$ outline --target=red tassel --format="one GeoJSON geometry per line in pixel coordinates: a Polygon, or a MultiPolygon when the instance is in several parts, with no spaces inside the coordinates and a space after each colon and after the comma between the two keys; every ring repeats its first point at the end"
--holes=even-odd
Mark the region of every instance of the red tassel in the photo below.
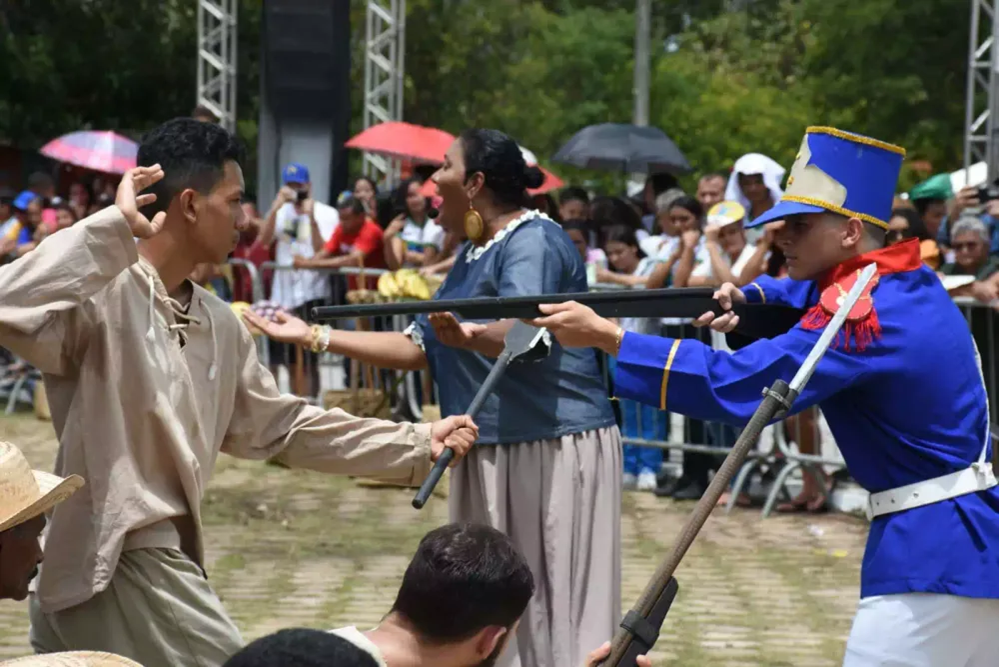
{"type": "MultiPolygon", "coordinates": [[[[881,338],[882,330],[876,310],[872,307],[868,316],[862,320],[855,322],[847,321],[830,346],[834,349],[842,347],[845,352],[851,351],[851,345],[857,352],[862,352],[875,340],[881,338]]],[[[801,324],[804,329],[813,330],[823,329],[830,323],[832,316],[819,303],[810,308],[802,319],[801,324]]]]}
{"type": "Polygon", "coordinates": [[[816,303],[801,320],[802,327],[806,329],[813,330],[821,329],[828,325],[832,316],[822,307],[820,303],[816,303]]]}

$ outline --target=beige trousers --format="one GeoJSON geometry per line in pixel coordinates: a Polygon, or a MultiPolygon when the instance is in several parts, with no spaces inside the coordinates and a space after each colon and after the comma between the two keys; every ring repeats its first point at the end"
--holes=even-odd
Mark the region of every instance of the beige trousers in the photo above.
{"type": "Polygon", "coordinates": [[[485,523],[509,535],[528,561],[534,577],[536,591],[522,619],[516,639],[500,658],[496,667],[570,667],[583,664],[587,654],[611,638],[620,621],[621,573],[620,538],[621,476],[622,457],[620,435],[616,426],[548,440],[506,445],[475,446],[452,472],[449,496],[450,519],[455,522],[485,523]]]}
{"type": "Polygon", "coordinates": [[[241,636],[198,566],[180,551],[169,549],[138,549],[123,553],[108,588],[81,604],[52,614],[42,614],[34,595],[30,600],[30,641],[36,654],[75,650],[105,651],[127,657],[147,667],[219,667],[244,645],[241,636]]]}

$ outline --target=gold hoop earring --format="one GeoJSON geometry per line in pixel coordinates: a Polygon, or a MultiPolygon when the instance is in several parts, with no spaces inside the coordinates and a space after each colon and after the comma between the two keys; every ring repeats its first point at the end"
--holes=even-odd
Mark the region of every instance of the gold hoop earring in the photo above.
{"type": "Polygon", "coordinates": [[[464,230],[468,239],[473,242],[478,240],[482,235],[484,231],[484,222],[482,217],[478,211],[473,208],[471,197],[469,200],[469,210],[465,213],[463,218],[464,230]]]}

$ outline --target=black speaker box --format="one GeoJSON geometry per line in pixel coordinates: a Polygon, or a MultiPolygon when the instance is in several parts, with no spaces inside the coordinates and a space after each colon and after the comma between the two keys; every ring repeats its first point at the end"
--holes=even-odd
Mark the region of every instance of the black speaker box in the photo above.
{"type": "Polygon", "coordinates": [[[350,53],[350,0],[265,0],[263,9],[262,48],[265,87],[269,106],[276,119],[314,120],[338,122],[340,115],[349,119],[350,53]]]}

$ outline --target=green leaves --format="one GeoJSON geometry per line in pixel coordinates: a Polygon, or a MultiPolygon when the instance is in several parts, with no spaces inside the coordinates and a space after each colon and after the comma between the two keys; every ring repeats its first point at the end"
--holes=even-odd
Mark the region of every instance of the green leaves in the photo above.
{"type": "MultiPolygon", "coordinates": [[[[959,165],[962,147],[969,5],[963,0],[756,0],[747,4],[713,0],[654,0],[653,5],[650,120],[675,140],[698,172],[726,168],[745,152],[762,152],[789,166],[807,124],[830,124],[904,145],[913,159],[931,160],[938,171],[959,165]],[[679,48],[667,53],[666,37],[679,48]]],[[[469,126],[494,126],[510,134],[545,162],[572,134],[590,123],[632,121],[635,0],[407,0],[404,119],[457,133],[469,126]]],[[[0,100],[0,136],[29,149],[63,133],[89,126],[136,134],[172,116],[188,114],[195,101],[196,4],[195,0],[21,0],[0,12],[0,84],[10,93],[0,100]]],[[[253,150],[259,105],[260,19],[262,0],[241,0],[239,22],[239,131],[253,150]]],[[[362,129],[365,1],[352,0],[352,129],[362,129]]],[[[554,171],[570,179],[595,176],[556,165],[554,171]]]]}

